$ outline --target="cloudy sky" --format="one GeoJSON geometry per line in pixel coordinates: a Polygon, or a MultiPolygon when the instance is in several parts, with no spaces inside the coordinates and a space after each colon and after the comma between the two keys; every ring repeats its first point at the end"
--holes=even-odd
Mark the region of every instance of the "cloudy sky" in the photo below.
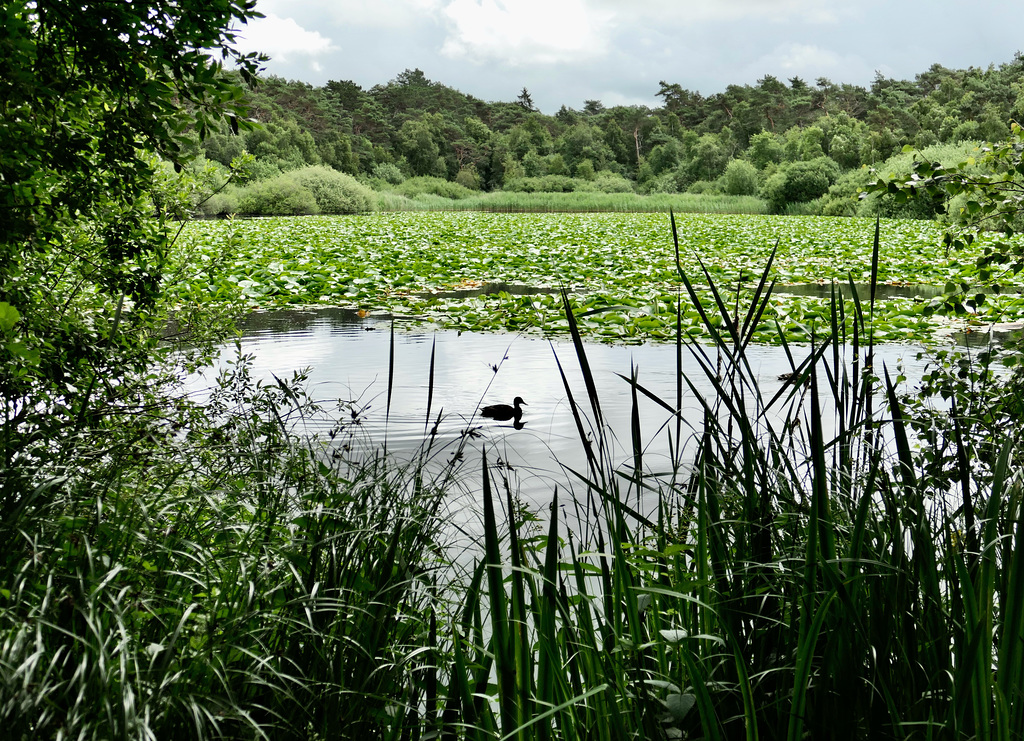
{"type": "Polygon", "coordinates": [[[405,69],[421,68],[428,78],[487,101],[512,101],[525,86],[540,109],[553,114],[563,104],[580,110],[585,100],[600,100],[607,106],[622,104],[659,105],[656,95],[661,79],[709,95],[731,83],[753,84],[767,73],[784,80],[797,75],[812,83],[819,77],[867,86],[878,71],[889,77],[910,79],[936,62],[952,68],[1005,63],[1024,47],[1024,3],[1019,0],[977,0],[971,3],[948,0],[258,0],[258,10],[267,17],[244,28],[242,47],[271,55],[266,72],[319,85],[329,80],[352,80],[366,88],[389,81],[405,69]]]}

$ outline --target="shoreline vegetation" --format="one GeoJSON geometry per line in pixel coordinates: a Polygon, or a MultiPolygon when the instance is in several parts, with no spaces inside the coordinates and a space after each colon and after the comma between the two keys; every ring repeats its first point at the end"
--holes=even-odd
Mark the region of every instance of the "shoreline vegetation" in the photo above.
{"type": "MultiPolygon", "coordinates": [[[[999,381],[990,351],[965,360],[940,354],[919,395],[897,397],[890,372],[873,364],[873,303],[866,293],[847,330],[841,302],[831,301],[829,327],[810,348],[793,350],[792,382],[772,398],[762,395],[743,353],[770,299],[774,250],[755,283],[752,302],[738,306],[712,282],[698,287],[677,264],[680,287],[696,306],[710,293],[704,316],[711,344],[676,335],[678,361],[706,375],[716,391],[700,401],[704,419],[672,417],[692,390],[680,365],[675,399],[655,397],[623,370],[634,404],[644,395],[667,411],[672,465],[650,470],[637,435],[605,428],[580,332],[581,313],[566,294],[559,297],[584,381],[582,390],[561,379],[588,463],[552,492],[550,511],[532,514],[518,505],[512,479],[492,454],[466,459],[463,439],[438,448],[429,434],[410,463],[399,463],[360,431],[358,401],[331,408],[308,397],[302,375],[266,382],[250,377],[245,356],[228,365],[208,400],[194,404],[176,393],[176,362],[149,378],[131,425],[112,408],[102,424],[25,449],[39,458],[28,493],[3,521],[3,713],[13,739],[63,734],[169,738],[394,738],[430,734],[469,739],[774,738],[1012,738],[1024,724],[1022,532],[1020,377],[999,381]],[[474,545],[438,539],[447,503],[454,493],[480,503],[484,538],[468,567],[453,568],[452,555],[474,545]],[[632,503],[656,491],[661,504],[654,516],[640,516],[632,503]],[[612,463],[616,436],[633,454],[622,468],[612,463]]],[[[430,390],[434,361],[423,377],[430,390]]]]}
{"type": "MultiPolygon", "coordinates": [[[[882,161],[840,173],[838,168],[821,157],[811,162],[797,161],[790,175],[777,177],[778,191],[771,190],[771,180],[749,171],[750,183],[744,189],[693,185],[687,190],[644,191],[623,175],[607,171],[590,180],[565,176],[524,177],[485,192],[434,176],[395,177],[396,184],[379,178],[356,177],[323,165],[306,165],[256,178],[246,172],[255,159],[245,151],[227,167],[199,157],[181,174],[164,173],[166,196],[158,197],[158,206],[180,217],[202,217],[298,215],[363,213],[370,211],[612,212],[652,212],[770,214],[944,219],[938,205],[922,199],[909,203],[871,190],[868,185],[880,178],[910,179],[917,161],[923,160],[951,167],[975,160],[987,145],[982,141],[969,140],[895,153],[882,161]],[[822,190],[816,198],[803,198],[803,194],[822,190]],[[813,184],[828,183],[827,193],[813,184]]],[[[748,162],[733,160],[752,169],[748,162]]]]}
{"type": "Polygon", "coordinates": [[[206,213],[289,214],[329,211],[314,203],[317,190],[295,174],[319,169],[345,175],[376,196],[383,210],[410,206],[405,199],[430,202],[487,199],[496,194],[618,193],[644,195],[745,196],[761,200],[767,213],[933,218],[940,212],[929,198],[904,203],[890,198],[861,198],[859,193],[874,175],[911,174],[913,156],[902,151],[910,146],[927,160],[949,166],[968,160],[983,143],[1003,141],[1010,135],[1010,121],[1024,121],[1024,98],[1019,87],[1024,61],[1019,53],[1010,61],[986,68],[950,69],[936,64],[907,81],[878,76],[867,88],[819,78],[812,82],[795,77],[783,81],[767,74],[752,85],[729,85],[722,91],[707,95],[664,80],[658,84],[659,106],[605,106],[598,100],[584,101],[580,109],[565,104],[552,116],[536,110],[526,89],[513,101],[486,102],[430,79],[421,69],[407,69],[393,79],[366,89],[348,80],[332,80],[321,86],[271,77],[239,87],[258,129],[235,132],[227,125],[213,130],[192,149],[197,158],[188,169],[202,191],[210,192],[231,173],[236,185],[205,205],[206,213]]]}
{"type": "Polygon", "coordinates": [[[900,329],[878,287],[909,279],[944,287],[932,309],[1018,310],[1021,137],[1021,58],[988,70],[932,68],[912,82],[878,78],[870,88],[769,78],[707,97],[662,82],[663,110],[587,105],[543,117],[525,91],[515,103],[484,104],[411,71],[368,91],[342,81],[318,89],[272,79],[256,86],[261,57],[236,50],[237,34],[256,13],[254,1],[78,4],[13,0],[0,8],[5,48],[0,145],[0,723],[8,739],[564,740],[681,739],[1019,739],[1024,732],[1024,383],[1018,356],[997,346],[936,351],[916,394],[903,396],[873,349],[900,329]],[[232,316],[253,306],[309,301],[411,307],[472,329],[559,331],[571,336],[583,389],[557,377],[587,460],[552,494],[549,513],[525,510],[496,451],[468,455],[472,426],[449,444],[432,435],[434,358],[423,372],[428,408],[419,455],[399,461],[361,425],[366,400],[317,401],[303,376],[256,378],[241,351],[205,397],[189,398],[181,379],[233,339],[232,316]],[[499,189],[525,203],[575,197],[753,198],[773,215],[672,216],[637,214],[380,213],[381,204],[454,202],[499,189]],[[608,430],[582,340],[587,335],[676,343],[675,398],[658,398],[623,368],[634,412],[628,430],[608,430]],[[782,390],[768,398],[744,355],[752,343],[773,340],[786,349],[792,369],[782,390]],[[637,410],[642,396],[664,409],[671,460],[648,460],[637,410]],[[454,496],[480,503],[483,543],[450,540],[442,523],[454,496]],[[463,297],[457,309],[438,294],[493,278],[553,289],[549,294],[463,297]],[[940,236],[932,217],[948,206],[1002,230],[940,236]],[[183,221],[200,212],[326,214],[298,219],[183,221]],[[828,296],[780,300],[782,277],[829,285],[828,296]],[[706,398],[689,385],[682,359],[714,387],[706,398]],[[903,142],[935,156],[892,163],[903,142]],[[883,163],[896,175],[877,187],[867,166],[883,163]],[[662,506],[646,517],[632,503],[656,494],[662,506]],[[1007,142],[969,163],[977,141],[1007,142]],[[683,395],[703,408],[699,419],[683,418],[683,395]],[[631,454],[616,466],[615,444],[631,454]],[[172,317],[183,333],[164,336],[172,317]]]}
{"type": "MultiPolygon", "coordinates": [[[[376,208],[352,213],[387,212],[459,212],[504,213],[664,213],[727,214],[767,214],[767,203],[753,196],[677,194],[643,195],[632,193],[606,193],[580,192],[558,193],[527,193],[498,191],[455,199],[439,195],[427,194],[411,197],[385,192],[377,194],[376,208]]],[[[265,212],[261,210],[205,213],[201,205],[199,213],[193,214],[192,219],[220,219],[235,216],[242,218],[291,215],[296,214],[265,212]]],[[[318,208],[315,212],[301,215],[322,214],[326,212],[318,208]]]]}

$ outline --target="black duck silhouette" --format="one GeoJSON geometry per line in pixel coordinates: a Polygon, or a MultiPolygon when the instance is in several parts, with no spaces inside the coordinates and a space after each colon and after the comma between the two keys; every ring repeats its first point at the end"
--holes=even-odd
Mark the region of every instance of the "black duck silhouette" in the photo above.
{"type": "Polygon", "coordinates": [[[512,405],[504,404],[498,404],[486,406],[481,409],[481,415],[499,421],[520,420],[523,413],[521,406],[526,404],[522,397],[516,396],[512,405]]]}

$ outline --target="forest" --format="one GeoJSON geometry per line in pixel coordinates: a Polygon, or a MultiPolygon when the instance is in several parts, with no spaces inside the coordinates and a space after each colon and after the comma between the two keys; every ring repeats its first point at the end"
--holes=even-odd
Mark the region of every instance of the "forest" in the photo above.
{"type": "MultiPolygon", "coordinates": [[[[980,142],[1005,140],[1011,120],[1024,120],[1024,59],[1019,52],[1011,61],[986,68],[948,69],[936,63],[910,81],[877,76],[868,88],[819,78],[812,84],[796,76],[784,81],[767,74],[754,85],[729,85],[724,91],[706,95],[663,80],[657,92],[662,107],[608,106],[589,99],[580,111],[564,105],[552,116],[536,110],[527,88],[512,102],[486,102],[431,80],[420,69],[406,70],[388,82],[365,89],[353,82],[332,80],[320,87],[270,76],[244,89],[251,117],[261,125],[237,136],[224,127],[197,145],[216,174],[206,173],[206,182],[221,183],[225,167],[236,164],[235,184],[277,181],[277,187],[228,199],[223,192],[203,205],[205,212],[300,213],[315,209],[311,198],[295,196],[303,186],[280,174],[320,165],[353,176],[374,189],[409,196],[430,193],[458,200],[479,192],[610,192],[715,194],[762,197],[769,212],[832,215],[871,215],[857,194],[870,179],[869,168],[878,167],[909,145],[948,165],[964,159],[980,142]]],[[[932,215],[915,212],[892,215],[932,215]]]]}

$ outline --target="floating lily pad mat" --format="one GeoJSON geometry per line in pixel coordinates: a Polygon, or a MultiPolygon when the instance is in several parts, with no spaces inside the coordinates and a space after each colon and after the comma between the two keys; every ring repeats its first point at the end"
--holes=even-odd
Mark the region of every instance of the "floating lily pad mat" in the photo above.
{"type": "MultiPolygon", "coordinates": [[[[680,286],[668,214],[503,214],[461,213],[379,213],[351,216],[288,217],[188,223],[178,243],[185,277],[168,287],[183,300],[238,301],[261,308],[303,305],[343,306],[372,313],[387,313],[455,329],[559,334],[567,330],[558,288],[566,287],[588,337],[615,342],[668,341],[674,337],[678,305],[685,333],[698,336],[706,332],[696,308],[680,286]],[[515,290],[487,289],[504,284],[515,290]]],[[[778,326],[790,341],[807,340],[827,327],[831,290],[816,290],[817,295],[799,295],[783,286],[855,282],[859,290],[870,278],[874,220],[846,218],[726,215],[678,215],[682,267],[695,285],[706,285],[703,268],[742,315],[774,245],[778,250],[771,276],[779,285],[757,331],[760,342],[779,342],[778,326]]],[[[948,282],[961,280],[975,253],[946,253],[941,244],[941,226],[924,220],[883,220],[878,282],[891,286],[914,286],[916,291],[884,290],[876,298],[873,332],[878,341],[927,340],[948,320],[927,315],[925,289],[939,292],[948,282]]],[[[1019,286],[1004,286],[1001,294],[989,297],[976,321],[1011,321],[1024,315],[1019,286]]],[[[848,323],[854,311],[848,291],[843,298],[848,323]]],[[[701,302],[714,309],[709,292],[701,302]]]]}

